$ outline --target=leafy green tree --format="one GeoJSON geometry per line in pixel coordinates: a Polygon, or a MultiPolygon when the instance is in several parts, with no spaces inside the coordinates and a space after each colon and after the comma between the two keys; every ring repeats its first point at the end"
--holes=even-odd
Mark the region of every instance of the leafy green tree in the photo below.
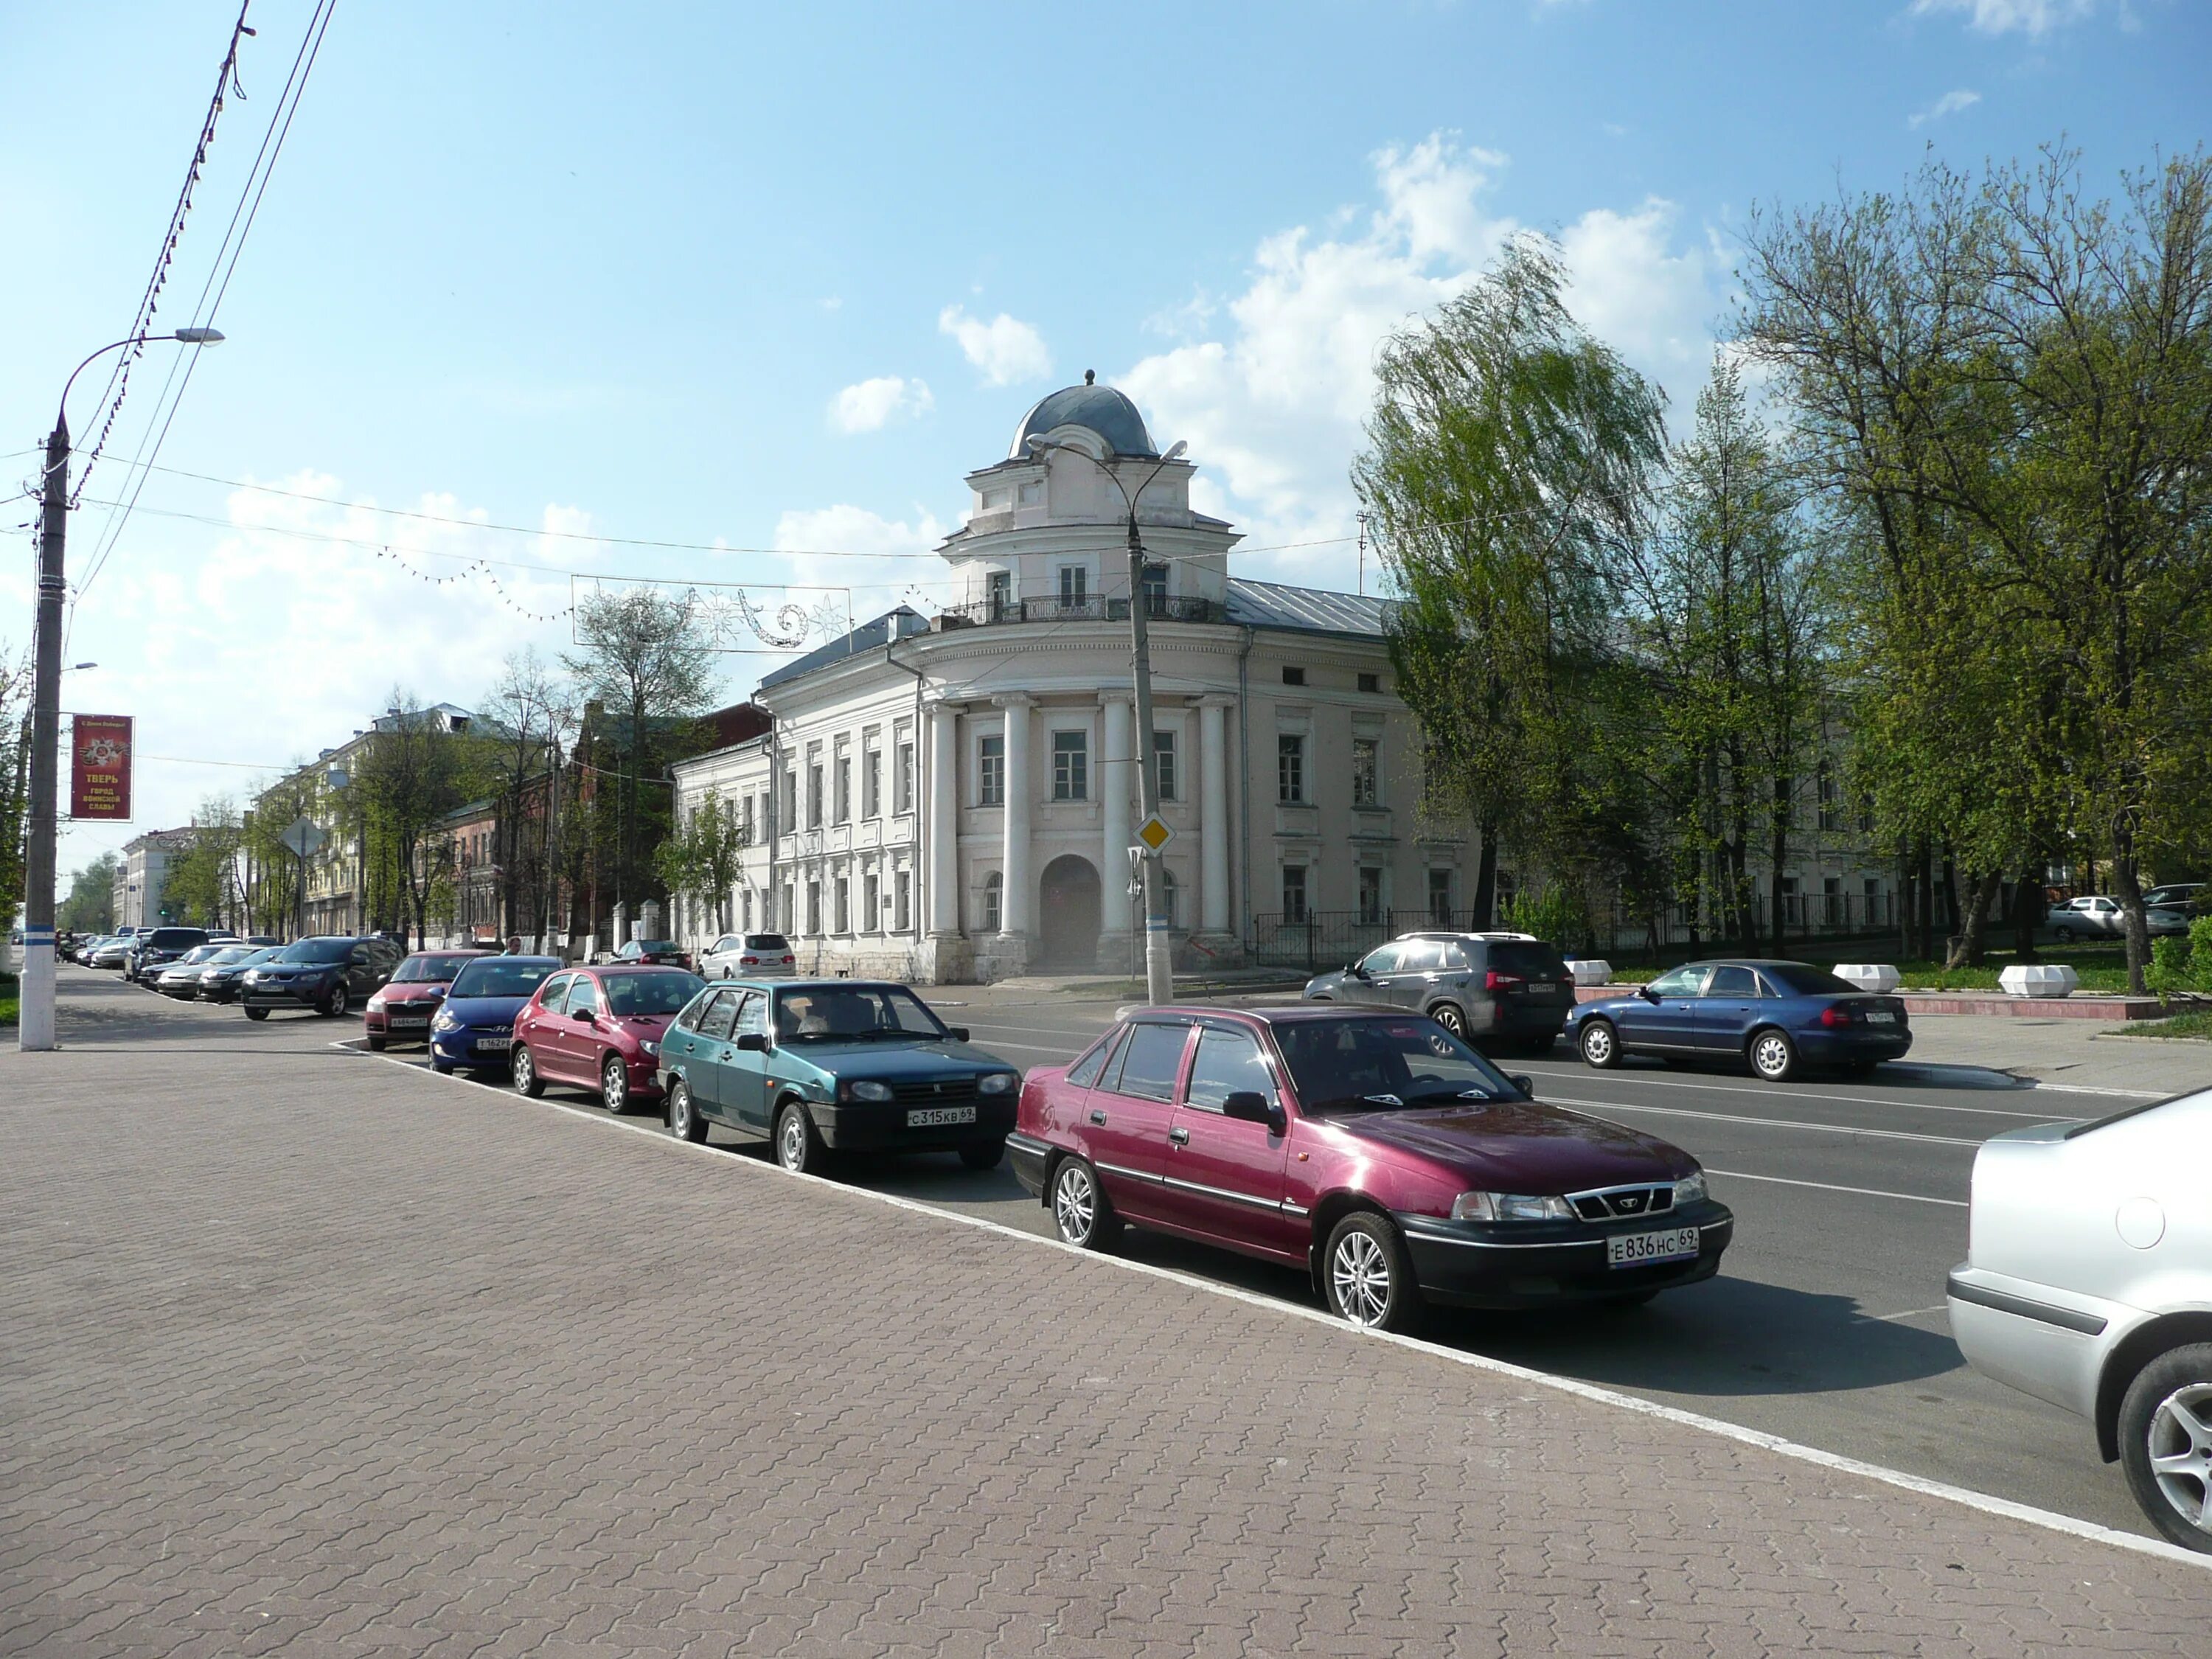
{"type": "Polygon", "coordinates": [[[0,643],[0,917],[12,921],[22,907],[27,880],[26,840],[31,740],[32,662],[28,652],[18,654],[0,643]]]}
{"type": "Polygon", "coordinates": [[[122,864],[117,854],[104,853],[73,874],[69,891],[57,908],[57,927],[64,931],[94,934],[108,933],[114,926],[114,888],[122,864]]]}
{"type": "Polygon", "coordinates": [[[711,787],[678,826],[655,849],[654,869],[670,893],[710,909],[717,932],[731,927],[732,894],[742,870],[742,857],[749,843],[732,801],[725,799],[711,787]]]}
{"type": "Polygon", "coordinates": [[[241,816],[231,800],[218,797],[204,801],[193,815],[191,836],[184,848],[171,861],[163,884],[164,900],[179,921],[217,927],[237,919],[240,908],[238,858],[243,840],[241,816]]]}
{"type": "Polygon", "coordinates": [[[441,859],[434,855],[433,830],[441,819],[481,794],[487,777],[486,756],[477,738],[453,728],[434,711],[423,709],[410,696],[396,691],[390,708],[360,749],[347,788],[361,816],[371,868],[398,889],[404,921],[411,915],[418,949],[427,942],[432,896],[443,877],[441,859]]]}
{"type": "Polygon", "coordinates": [[[1386,343],[1377,364],[1378,397],[1352,476],[1399,595],[1390,644],[1402,694],[1423,721],[1431,761],[1431,797],[1455,802],[1480,828],[1481,845],[1474,907],[1478,926],[1492,915],[1500,847],[1562,876],[1591,877],[1592,855],[1621,819],[1605,710],[1613,706],[1621,560],[1643,530],[1653,475],[1664,456],[1662,396],[1574,321],[1562,297],[1566,275],[1555,244],[1524,236],[1468,289],[1386,343]]]}

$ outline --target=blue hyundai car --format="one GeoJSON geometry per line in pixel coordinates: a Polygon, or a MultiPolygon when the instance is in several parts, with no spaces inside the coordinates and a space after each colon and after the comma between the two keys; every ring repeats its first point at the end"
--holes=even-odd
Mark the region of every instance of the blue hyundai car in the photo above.
{"type": "Polygon", "coordinates": [[[1861,1077],[1908,1052],[1912,1042],[1905,1005],[1898,997],[1865,993],[1821,966],[1786,961],[1746,959],[1693,963],[1671,970],[1620,996],[1581,1004],[1570,1017],[1564,1033],[1591,1067],[1612,1068],[1630,1054],[1647,1054],[1671,1060],[1742,1060],[1760,1079],[1784,1082],[1805,1068],[1824,1067],[1861,1077]]]}
{"type": "Polygon", "coordinates": [[[432,1069],[444,1075],[458,1070],[506,1070],[508,1065],[514,1021],[518,1012],[548,977],[565,966],[557,957],[537,956],[498,956],[477,957],[461,966],[429,1028],[428,1051],[432,1069]]]}

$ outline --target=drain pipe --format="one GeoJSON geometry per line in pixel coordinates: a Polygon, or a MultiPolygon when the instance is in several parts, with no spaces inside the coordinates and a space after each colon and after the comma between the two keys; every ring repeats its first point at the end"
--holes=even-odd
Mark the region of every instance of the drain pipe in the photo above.
{"type": "Polygon", "coordinates": [[[1239,824],[1243,843],[1238,854],[1243,930],[1249,940],[1252,933],[1251,884],[1251,840],[1249,828],[1249,659],[1255,641],[1255,630],[1249,623],[1243,628],[1243,641],[1238,658],[1239,824]]]}
{"type": "MultiPolygon", "coordinates": [[[[922,671],[898,660],[892,653],[897,640],[893,624],[894,637],[887,639],[884,650],[886,665],[913,675],[915,680],[914,710],[915,783],[915,866],[914,874],[915,908],[909,918],[912,927],[907,979],[912,983],[920,966],[919,943],[923,933],[923,918],[928,915],[928,876],[930,849],[926,840],[928,815],[924,806],[930,796],[924,781],[929,749],[923,728],[923,688],[926,676],[922,671]]],[[[891,758],[896,768],[896,744],[894,740],[891,758]]]]}

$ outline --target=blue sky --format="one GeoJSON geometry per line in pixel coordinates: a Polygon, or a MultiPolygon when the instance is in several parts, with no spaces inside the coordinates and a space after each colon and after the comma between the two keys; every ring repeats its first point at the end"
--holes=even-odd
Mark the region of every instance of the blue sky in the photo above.
{"type": "MultiPolygon", "coordinates": [[[[1209,506],[1248,532],[1241,573],[1350,587],[1350,465],[1377,340],[1469,279],[1515,228],[1558,234],[1576,271],[1577,311],[1687,409],[1727,316],[1735,238],[1751,206],[1901,184],[1927,149],[1966,166],[2070,140],[2094,186],[2204,138],[2212,9],[2189,0],[1895,0],[1881,4],[1317,3],[1194,8],[429,4],[343,0],[217,321],[231,339],[203,360],[159,456],[161,466],[287,489],[343,507],[154,473],[75,616],[67,706],[138,715],[143,763],[137,829],[183,821],[197,801],[349,734],[399,687],[467,704],[519,646],[557,652],[566,629],[508,610],[480,572],[434,587],[416,575],[453,577],[482,556],[525,609],[565,604],[570,573],[846,586],[864,616],[939,579],[928,550],[964,509],[963,472],[999,458],[1027,404],[1089,368],[1138,395],[1160,441],[1188,440],[1209,506]],[[841,559],[611,546],[589,536],[896,556],[841,559]],[[550,538],[393,517],[372,506],[563,532],[550,538]]],[[[14,491],[73,362],[128,326],[210,91],[235,0],[0,8],[0,58],[15,70],[0,126],[0,195],[11,231],[0,302],[20,322],[0,383],[0,495],[14,491]]],[[[256,0],[241,76],[179,254],[162,325],[185,321],[311,11],[311,0],[256,0]]],[[[27,503],[1,508],[0,642],[30,635],[27,503]]],[[[149,356],[87,498],[115,500],[167,364],[149,356]]],[[[108,514],[95,506],[72,519],[72,575],[82,577],[108,514]]],[[[67,836],[64,867],[134,832],[84,829],[67,836]]],[[[88,374],[70,406],[82,436],[99,391],[88,374]]],[[[731,657],[733,696],[772,659],[731,657]]]]}

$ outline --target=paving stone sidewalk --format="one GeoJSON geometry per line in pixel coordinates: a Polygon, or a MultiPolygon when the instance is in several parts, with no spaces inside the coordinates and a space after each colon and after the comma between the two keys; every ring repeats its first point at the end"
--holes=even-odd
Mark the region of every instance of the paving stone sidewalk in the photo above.
{"type": "Polygon", "coordinates": [[[2212,1652],[2212,1572],[1983,1513],[1183,1285],[787,1177],[744,1156],[685,1149],[515,1098],[244,1031],[216,1040],[179,1028],[177,1036],[0,1061],[0,1653],[54,1655],[1601,1655],[2212,1652]]]}

